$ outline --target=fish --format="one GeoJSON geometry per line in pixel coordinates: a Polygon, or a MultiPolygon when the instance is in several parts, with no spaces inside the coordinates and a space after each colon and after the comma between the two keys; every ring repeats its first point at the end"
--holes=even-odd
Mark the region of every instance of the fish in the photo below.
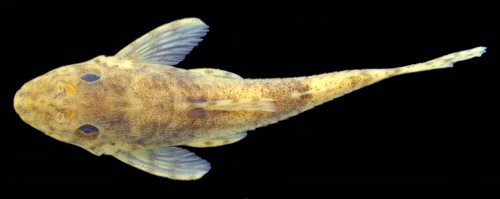
{"type": "Polygon", "coordinates": [[[175,67],[196,46],[201,42],[210,28],[199,18],[184,18],[163,25],[151,31],[129,44],[113,56],[101,55],[85,62],[67,65],[52,70],[25,83],[14,95],[14,109],[24,122],[54,139],[80,147],[97,156],[109,155],[129,165],[151,174],[175,180],[196,180],[202,178],[211,168],[211,164],[183,147],[206,148],[232,144],[244,139],[249,131],[281,121],[339,97],[385,79],[400,75],[430,70],[449,68],[457,62],[479,57],[486,52],[486,47],[478,47],[442,56],[426,62],[391,68],[356,69],[299,77],[256,79],[244,78],[237,74],[216,68],[200,68],[186,69],[175,67]]]}

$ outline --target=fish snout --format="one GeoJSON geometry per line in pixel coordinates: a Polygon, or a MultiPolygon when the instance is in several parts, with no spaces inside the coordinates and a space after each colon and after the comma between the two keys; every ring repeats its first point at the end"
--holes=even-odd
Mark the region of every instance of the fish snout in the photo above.
{"type": "Polygon", "coordinates": [[[38,86],[39,81],[37,77],[36,79],[30,81],[24,84],[16,93],[14,97],[14,108],[16,112],[22,120],[31,125],[39,118],[43,115],[42,113],[45,109],[43,108],[46,95],[48,91],[39,85],[38,86]]]}
{"type": "Polygon", "coordinates": [[[17,91],[14,97],[14,108],[17,114],[21,116],[25,114],[26,114],[27,111],[25,106],[24,105],[24,100],[27,93],[26,92],[23,85],[18,91],[17,91]]]}

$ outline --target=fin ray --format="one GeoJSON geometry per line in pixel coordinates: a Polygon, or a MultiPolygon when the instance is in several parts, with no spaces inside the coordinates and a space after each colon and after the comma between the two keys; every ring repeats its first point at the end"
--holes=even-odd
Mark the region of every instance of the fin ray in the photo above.
{"type": "Polygon", "coordinates": [[[207,161],[197,156],[188,150],[176,147],[163,147],[158,149],[148,150],[139,150],[129,153],[113,155],[118,159],[134,167],[152,174],[159,176],[177,180],[195,180],[200,178],[210,170],[210,163],[207,161]]]}
{"type": "Polygon", "coordinates": [[[116,54],[116,56],[124,58],[128,57],[133,58],[146,63],[169,65],[175,65],[182,61],[189,52],[202,41],[202,37],[205,36],[208,31],[208,26],[199,19],[195,18],[185,18],[168,23],[157,28],[144,35],[125,47],[116,54]]]}

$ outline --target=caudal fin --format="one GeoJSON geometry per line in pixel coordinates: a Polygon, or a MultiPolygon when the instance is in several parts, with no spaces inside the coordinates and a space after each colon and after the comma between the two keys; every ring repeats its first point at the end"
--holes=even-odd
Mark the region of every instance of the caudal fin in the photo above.
{"type": "Polygon", "coordinates": [[[395,75],[424,71],[437,69],[453,67],[453,63],[466,60],[476,57],[479,57],[486,52],[486,47],[477,47],[472,49],[460,51],[459,52],[451,53],[447,55],[421,63],[409,65],[397,68],[394,69],[395,75]]]}

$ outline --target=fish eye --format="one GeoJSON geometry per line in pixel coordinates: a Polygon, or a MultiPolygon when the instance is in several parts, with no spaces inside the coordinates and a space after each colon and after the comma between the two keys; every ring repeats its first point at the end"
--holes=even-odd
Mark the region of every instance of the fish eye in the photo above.
{"type": "Polygon", "coordinates": [[[100,76],[94,73],[87,73],[83,75],[82,74],[81,79],[87,82],[92,82],[96,81],[100,79],[100,76]]]}
{"type": "Polygon", "coordinates": [[[87,124],[84,125],[80,127],[79,127],[78,131],[81,133],[88,134],[93,134],[99,132],[98,128],[94,126],[87,124]]]}

